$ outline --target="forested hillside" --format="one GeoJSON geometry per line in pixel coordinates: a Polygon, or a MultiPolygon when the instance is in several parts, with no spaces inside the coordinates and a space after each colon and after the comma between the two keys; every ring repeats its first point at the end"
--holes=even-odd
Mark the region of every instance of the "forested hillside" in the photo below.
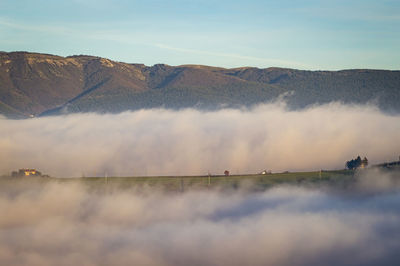
{"type": "Polygon", "coordinates": [[[160,64],[149,67],[141,64],[131,64],[112,61],[108,59],[91,56],[77,56],[63,57],[45,54],[18,52],[6,53],[0,51],[0,114],[13,118],[22,118],[31,116],[48,115],[76,112],[117,112],[158,107],[177,109],[191,107],[201,109],[216,109],[224,107],[241,107],[274,101],[283,94],[289,108],[303,108],[309,105],[338,101],[346,103],[373,103],[386,112],[400,112],[400,71],[374,70],[311,71],[277,68],[258,69],[249,67],[230,69],[194,65],[172,66],[160,64]]]}

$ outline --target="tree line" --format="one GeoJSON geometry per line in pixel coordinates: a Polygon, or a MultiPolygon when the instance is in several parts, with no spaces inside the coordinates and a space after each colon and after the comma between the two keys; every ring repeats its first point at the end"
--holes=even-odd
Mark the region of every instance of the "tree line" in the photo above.
{"type": "Polygon", "coordinates": [[[357,158],[350,160],[346,162],[346,168],[351,169],[363,168],[368,166],[368,160],[365,156],[362,160],[360,156],[357,156],[357,158]]]}

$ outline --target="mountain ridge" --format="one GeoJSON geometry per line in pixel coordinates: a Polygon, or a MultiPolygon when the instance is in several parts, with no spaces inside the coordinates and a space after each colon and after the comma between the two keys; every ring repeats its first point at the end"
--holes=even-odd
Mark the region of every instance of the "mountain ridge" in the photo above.
{"type": "Polygon", "coordinates": [[[176,109],[184,108],[217,109],[222,106],[234,108],[275,101],[281,95],[287,95],[285,99],[289,108],[303,108],[313,104],[320,104],[336,101],[352,104],[375,102],[382,111],[400,113],[400,70],[390,70],[356,69],[334,71],[314,71],[272,67],[263,69],[254,67],[227,68],[199,65],[189,65],[172,66],[164,64],[149,66],[119,62],[97,56],[77,55],[64,57],[56,55],[24,52],[0,52],[0,114],[13,118],[22,118],[31,116],[81,112],[117,112],[160,107],[176,109]]]}

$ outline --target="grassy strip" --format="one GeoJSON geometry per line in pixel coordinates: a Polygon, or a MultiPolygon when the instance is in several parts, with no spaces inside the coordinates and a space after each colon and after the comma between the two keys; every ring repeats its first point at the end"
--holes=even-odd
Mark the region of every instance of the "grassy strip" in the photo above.
{"type": "Polygon", "coordinates": [[[139,177],[96,177],[74,178],[49,178],[35,177],[13,178],[1,178],[1,182],[4,186],[4,181],[13,181],[27,185],[30,183],[41,184],[47,184],[52,182],[65,183],[81,184],[85,186],[89,189],[110,189],[151,188],[158,188],[170,191],[183,191],[187,189],[200,188],[209,188],[236,189],[242,187],[254,190],[262,190],[274,185],[283,184],[302,184],[302,185],[323,183],[332,184],[345,184],[352,180],[354,176],[354,171],[346,170],[339,170],[337,171],[322,171],[264,174],[246,175],[216,176],[161,176],[139,177]]]}

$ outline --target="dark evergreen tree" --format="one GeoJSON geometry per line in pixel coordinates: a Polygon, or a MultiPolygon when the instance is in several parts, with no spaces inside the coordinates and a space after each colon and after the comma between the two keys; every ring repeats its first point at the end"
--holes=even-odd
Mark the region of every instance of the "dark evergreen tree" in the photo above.
{"type": "MultiPolygon", "coordinates": [[[[361,166],[364,160],[363,160],[362,161],[360,156],[357,156],[357,158],[346,162],[346,167],[349,169],[355,169],[361,166]]],[[[365,157],[364,159],[366,159],[366,163],[368,164],[368,161],[365,157]]]]}

